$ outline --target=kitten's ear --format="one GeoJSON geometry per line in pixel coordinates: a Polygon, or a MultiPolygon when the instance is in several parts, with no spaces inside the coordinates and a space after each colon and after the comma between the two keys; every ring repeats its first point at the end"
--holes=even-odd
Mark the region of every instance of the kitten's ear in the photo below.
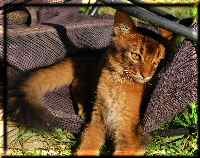
{"type": "Polygon", "coordinates": [[[171,40],[172,39],[174,34],[172,33],[174,32],[171,32],[165,29],[161,28],[159,28],[160,33],[162,37],[168,40],[171,40]]]}
{"type": "Polygon", "coordinates": [[[135,24],[134,24],[132,19],[131,18],[127,13],[123,12],[117,10],[115,14],[114,21],[114,27],[113,25],[114,34],[117,35],[126,33],[130,33],[134,31],[136,28],[135,24]]]}

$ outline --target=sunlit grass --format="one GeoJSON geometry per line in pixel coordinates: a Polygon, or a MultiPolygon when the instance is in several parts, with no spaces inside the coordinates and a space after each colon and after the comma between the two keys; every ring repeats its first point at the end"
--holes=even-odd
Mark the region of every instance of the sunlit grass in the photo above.
{"type": "Polygon", "coordinates": [[[76,142],[75,138],[74,138],[73,134],[72,134],[61,129],[56,129],[56,130],[52,132],[48,132],[43,130],[20,127],[19,126],[17,134],[11,142],[10,140],[9,147],[9,155],[16,155],[20,156],[24,155],[33,156],[37,156],[41,155],[42,156],[56,155],[71,156],[72,154],[72,150],[71,152],[72,147],[76,142]]]}
{"type": "MultiPolygon", "coordinates": [[[[160,137],[158,136],[154,137],[152,142],[149,146],[147,151],[147,155],[153,156],[157,155],[164,156],[197,156],[198,148],[197,140],[198,138],[198,133],[196,130],[195,132],[189,135],[185,135],[166,137],[160,137]]],[[[175,117],[175,119],[171,122],[162,126],[161,129],[165,129],[172,128],[174,129],[179,128],[188,128],[196,126],[197,128],[198,117],[199,113],[198,112],[198,105],[194,103],[192,103],[188,109],[183,113],[175,117]]]]}
{"type": "MultiPolygon", "coordinates": [[[[51,155],[70,156],[72,155],[72,147],[76,147],[77,140],[72,134],[60,129],[56,129],[56,130],[52,132],[48,132],[43,130],[28,128],[20,126],[15,134],[14,138],[12,140],[13,134],[8,135],[10,140],[9,146],[10,150],[8,151],[9,155],[27,156],[47,156],[51,155]]],[[[197,131],[189,135],[182,135],[178,136],[164,137],[154,136],[152,142],[148,147],[146,154],[148,156],[159,156],[157,155],[166,156],[193,156],[197,155],[198,148],[197,143],[198,134],[197,131]]],[[[193,103],[185,112],[175,117],[175,119],[169,123],[164,125],[159,129],[178,128],[184,127],[188,128],[192,126],[197,126],[198,118],[197,120],[198,115],[197,104],[193,103]]]]}

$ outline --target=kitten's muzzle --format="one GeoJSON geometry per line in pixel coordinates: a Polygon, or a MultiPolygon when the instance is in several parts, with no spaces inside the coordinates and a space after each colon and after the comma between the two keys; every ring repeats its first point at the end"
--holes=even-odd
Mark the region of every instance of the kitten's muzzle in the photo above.
{"type": "Polygon", "coordinates": [[[152,77],[152,76],[145,77],[141,75],[137,75],[136,77],[135,75],[135,81],[143,84],[144,83],[148,82],[152,77]]]}

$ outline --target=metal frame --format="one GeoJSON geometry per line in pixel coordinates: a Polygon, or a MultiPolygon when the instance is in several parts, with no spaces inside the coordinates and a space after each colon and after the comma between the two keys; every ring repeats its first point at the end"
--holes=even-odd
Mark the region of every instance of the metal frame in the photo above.
{"type": "MultiPolygon", "coordinates": [[[[176,21],[168,19],[168,18],[161,15],[164,15],[164,12],[160,12],[160,15],[158,15],[159,10],[154,8],[153,8],[149,10],[145,8],[147,7],[137,6],[137,5],[133,3],[130,5],[129,6],[117,5],[115,4],[127,4],[120,0],[99,0],[102,2],[111,6],[116,9],[121,10],[129,14],[130,15],[145,21],[147,21],[153,24],[155,24],[168,30],[173,32],[184,36],[191,40],[196,41],[198,40],[198,33],[191,28],[178,23],[176,21]]],[[[130,1],[133,2],[133,0],[130,1]]]]}

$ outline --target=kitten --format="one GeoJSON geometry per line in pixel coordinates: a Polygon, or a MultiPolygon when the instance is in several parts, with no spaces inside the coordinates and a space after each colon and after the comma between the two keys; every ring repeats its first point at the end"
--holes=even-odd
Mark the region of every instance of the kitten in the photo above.
{"type": "MultiPolygon", "coordinates": [[[[143,146],[141,136],[138,132],[138,127],[140,120],[140,110],[146,83],[152,78],[160,62],[165,56],[165,49],[164,45],[148,36],[142,34],[134,24],[131,18],[125,13],[117,11],[115,16],[113,29],[114,35],[112,39],[113,43],[107,52],[107,57],[105,60],[105,64],[100,75],[97,87],[97,94],[95,103],[93,108],[91,120],[87,126],[81,138],[81,143],[76,155],[99,155],[101,147],[105,142],[107,136],[111,137],[114,142],[115,148],[114,155],[143,155],[145,151],[144,144],[143,146]]],[[[172,33],[162,30],[161,33],[163,33],[165,37],[170,37],[172,33]]]]}
{"type": "MultiPolygon", "coordinates": [[[[148,36],[141,33],[127,14],[117,11],[113,29],[114,35],[111,45],[106,54],[107,55],[103,63],[101,59],[93,60],[88,60],[84,62],[81,60],[73,57],[67,58],[63,61],[47,68],[42,68],[34,73],[20,85],[20,89],[24,94],[24,100],[38,113],[38,117],[40,117],[44,108],[42,100],[46,93],[53,91],[67,85],[71,87],[72,95],[75,103],[81,106],[86,106],[85,111],[87,111],[88,105],[87,105],[91,100],[91,91],[95,92],[94,87],[97,83],[96,98],[92,112],[91,120],[85,130],[81,140],[80,148],[77,153],[79,155],[98,155],[101,147],[104,143],[107,135],[112,137],[114,141],[115,147],[114,155],[135,155],[144,153],[144,149],[137,131],[137,127],[140,120],[139,113],[142,99],[146,82],[150,80],[155,72],[160,60],[164,58],[165,54],[165,49],[164,45],[148,36]],[[99,78],[97,73],[102,65],[103,66],[99,78]]],[[[161,33],[167,38],[172,35],[164,30],[163,29],[161,33]]]]}

